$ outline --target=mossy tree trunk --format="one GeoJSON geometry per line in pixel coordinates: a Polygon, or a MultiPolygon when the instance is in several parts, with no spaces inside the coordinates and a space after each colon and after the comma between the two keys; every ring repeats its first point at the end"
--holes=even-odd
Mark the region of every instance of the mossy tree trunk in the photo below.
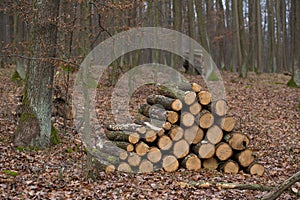
{"type": "MultiPolygon", "coordinates": [[[[51,118],[52,96],[52,91],[54,71],[54,67],[49,58],[50,57],[54,57],[56,53],[55,48],[57,37],[57,28],[56,21],[58,16],[59,6],[59,0],[44,0],[42,1],[33,1],[33,23],[31,35],[33,58],[30,63],[26,79],[25,93],[25,97],[23,100],[24,105],[28,108],[21,117],[19,125],[16,132],[16,138],[21,139],[25,137],[18,137],[25,133],[32,134],[32,137],[26,136],[27,138],[31,138],[23,145],[30,145],[41,148],[49,147],[50,143],[51,131],[51,118]],[[34,130],[36,131],[27,131],[23,129],[34,130]],[[44,59],[35,59],[37,58],[46,58],[44,59]]],[[[18,140],[14,142],[18,144],[18,140]]]]}

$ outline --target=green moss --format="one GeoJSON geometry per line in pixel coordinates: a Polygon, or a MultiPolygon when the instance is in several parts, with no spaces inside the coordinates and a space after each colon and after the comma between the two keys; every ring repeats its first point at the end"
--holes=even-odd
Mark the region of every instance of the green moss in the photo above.
{"type": "Polygon", "coordinates": [[[18,175],[18,172],[10,170],[4,170],[3,172],[8,175],[15,177],[18,175]]]}
{"type": "Polygon", "coordinates": [[[72,148],[68,147],[66,150],[67,153],[72,153],[73,152],[72,148]]]}
{"type": "Polygon", "coordinates": [[[299,88],[295,82],[293,78],[293,77],[288,81],[287,86],[290,87],[299,88]]]}
{"type": "Polygon", "coordinates": [[[13,79],[11,80],[19,85],[21,85],[23,82],[23,80],[20,75],[17,71],[16,69],[13,74],[11,79],[13,79]]]}
{"type": "Polygon", "coordinates": [[[215,71],[212,71],[208,78],[206,79],[209,81],[219,81],[220,80],[219,77],[215,71]]]}
{"type": "Polygon", "coordinates": [[[16,150],[20,151],[24,151],[25,149],[25,148],[21,146],[18,146],[17,145],[16,150]]]}
{"type": "Polygon", "coordinates": [[[60,143],[60,142],[57,131],[53,125],[51,127],[51,136],[50,140],[52,145],[56,145],[60,143]]]}
{"type": "Polygon", "coordinates": [[[20,120],[20,122],[24,122],[28,120],[29,119],[35,119],[36,117],[33,113],[25,112],[21,115],[20,120]]]}
{"type": "Polygon", "coordinates": [[[116,157],[112,156],[110,156],[106,159],[108,159],[108,161],[113,163],[116,162],[116,157]]]}

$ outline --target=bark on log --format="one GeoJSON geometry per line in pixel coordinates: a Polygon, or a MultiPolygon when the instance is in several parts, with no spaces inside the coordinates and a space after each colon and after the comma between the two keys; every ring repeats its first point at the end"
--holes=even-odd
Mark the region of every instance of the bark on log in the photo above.
{"type": "Polygon", "coordinates": [[[179,118],[179,116],[177,112],[173,111],[167,111],[163,109],[156,106],[151,106],[148,104],[144,104],[140,107],[139,112],[142,114],[153,119],[157,119],[161,121],[168,121],[173,124],[177,122],[179,118]]]}
{"type": "Polygon", "coordinates": [[[216,147],[216,153],[215,151],[216,156],[220,161],[224,161],[228,159],[233,155],[233,151],[229,144],[225,143],[226,142],[223,142],[219,143],[216,147]]]}
{"type": "Polygon", "coordinates": [[[233,174],[237,174],[239,171],[239,166],[237,162],[236,164],[236,162],[232,160],[229,160],[227,161],[223,164],[221,164],[220,169],[226,173],[233,174]]]}
{"type": "Polygon", "coordinates": [[[179,167],[179,163],[176,157],[172,155],[166,155],[168,156],[164,156],[162,160],[163,161],[162,164],[163,169],[167,172],[175,172],[179,167]]]}
{"type": "Polygon", "coordinates": [[[205,159],[201,162],[203,163],[203,168],[212,170],[216,170],[217,169],[219,164],[216,158],[215,157],[211,157],[213,158],[205,159]]]}
{"type": "Polygon", "coordinates": [[[236,132],[232,133],[231,133],[224,136],[224,140],[233,148],[231,149],[238,150],[243,150],[247,148],[250,142],[250,141],[249,137],[244,134],[236,132]]]}
{"type": "Polygon", "coordinates": [[[105,134],[108,139],[112,141],[119,141],[128,142],[134,144],[138,142],[140,138],[139,134],[135,132],[119,131],[109,131],[105,134]]]}
{"type": "Polygon", "coordinates": [[[255,175],[262,176],[264,172],[264,170],[265,170],[263,165],[255,162],[251,164],[250,164],[247,169],[246,172],[250,173],[251,175],[255,175]]]}
{"type": "Polygon", "coordinates": [[[193,147],[192,148],[193,152],[197,154],[196,155],[200,156],[199,157],[199,158],[206,159],[213,157],[213,156],[215,153],[215,145],[212,144],[206,141],[203,141],[197,144],[193,147]]]}
{"type": "Polygon", "coordinates": [[[212,126],[208,129],[206,134],[206,138],[209,142],[213,144],[217,144],[217,143],[221,142],[221,141],[223,137],[223,132],[221,128],[217,125],[214,125],[212,126]]]}
{"type": "Polygon", "coordinates": [[[194,126],[185,129],[184,134],[184,139],[190,144],[197,144],[201,142],[204,136],[204,131],[197,125],[192,125],[194,126]]]}
{"type": "Polygon", "coordinates": [[[161,161],[162,155],[161,150],[156,147],[150,147],[150,148],[147,154],[147,159],[153,163],[157,163],[157,162],[161,161]]]}
{"type": "Polygon", "coordinates": [[[222,129],[223,130],[227,132],[231,132],[234,128],[236,123],[235,119],[231,116],[226,116],[222,118],[221,118],[220,122],[220,126],[222,129]]]}
{"type": "Polygon", "coordinates": [[[202,110],[199,115],[199,118],[198,123],[200,127],[204,129],[208,129],[210,127],[214,124],[214,116],[207,110],[202,110]]]}
{"type": "Polygon", "coordinates": [[[183,139],[181,140],[180,140],[174,143],[173,148],[173,154],[174,154],[176,158],[180,159],[183,158],[189,154],[190,149],[190,145],[183,139]]]}
{"type": "Polygon", "coordinates": [[[200,91],[198,94],[198,99],[200,103],[200,104],[205,105],[207,105],[211,103],[211,94],[207,91],[200,91]]]}
{"type": "Polygon", "coordinates": [[[154,171],[153,163],[146,159],[142,160],[142,161],[139,166],[139,171],[143,173],[148,173],[154,171]]]}
{"type": "Polygon", "coordinates": [[[177,99],[170,98],[162,95],[149,95],[147,99],[147,103],[151,105],[158,104],[162,106],[167,110],[169,110],[180,111],[182,108],[182,104],[181,100],[177,99]]]}
{"type": "Polygon", "coordinates": [[[113,131],[125,131],[136,132],[140,133],[144,131],[142,130],[146,130],[145,129],[142,125],[136,124],[109,124],[107,127],[108,130],[113,131]]]}
{"type": "Polygon", "coordinates": [[[171,138],[166,135],[161,136],[158,140],[158,142],[157,146],[162,150],[170,150],[173,144],[172,140],[171,139],[171,138]]]}
{"type": "Polygon", "coordinates": [[[165,86],[164,85],[160,85],[159,84],[158,89],[160,93],[160,94],[174,99],[179,99],[184,103],[188,105],[190,105],[195,102],[196,98],[196,93],[192,91],[183,91],[177,88],[165,86]]]}
{"type": "Polygon", "coordinates": [[[179,126],[173,126],[169,132],[168,133],[169,137],[174,141],[178,141],[182,139],[184,135],[184,130],[179,126]]]}
{"type": "Polygon", "coordinates": [[[278,198],[283,192],[297,182],[299,182],[300,180],[300,171],[299,171],[285,181],[280,185],[276,187],[269,193],[265,195],[262,199],[265,200],[274,200],[278,198]]]}
{"type": "Polygon", "coordinates": [[[185,126],[186,127],[190,127],[194,124],[195,120],[194,114],[193,116],[191,113],[187,112],[183,112],[181,115],[181,124],[185,126]]]}
{"type": "Polygon", "coordinates": [[[255,158],[253,152],[249,149],[247,149],[237,154],[236,157],[239,163],[242,167],[247,167],[253,162],[255,158]]]}
{"type": "Polygon", "coordinates": [[[129,152],[133,151],[134,149],[134,147],[131,143],[119,141],[112,141],[112,143],[116,146],[129,152]]]}
{"type": "Polygon", "coordinates": [[[143,142],[138,142],[140,143],[136,144],[135,149],[136,154],[140,156],[142,156],[146,154],[149,150],[150,147],[145,143],[143,142]]]}

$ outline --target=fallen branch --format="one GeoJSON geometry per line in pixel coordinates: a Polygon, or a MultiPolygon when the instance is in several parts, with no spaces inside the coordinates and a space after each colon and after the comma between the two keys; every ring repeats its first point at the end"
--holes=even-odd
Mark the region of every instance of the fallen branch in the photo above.
{"type": "Polygon", "coordinates": [[[276,187],[270,192],[263,197],[263,200],[274,200],[278,197],[287,189],[297,182],[300,181],[300,171],[299,171],[296,173],[288,179],[286,180],[280,185],[276,187]]]}

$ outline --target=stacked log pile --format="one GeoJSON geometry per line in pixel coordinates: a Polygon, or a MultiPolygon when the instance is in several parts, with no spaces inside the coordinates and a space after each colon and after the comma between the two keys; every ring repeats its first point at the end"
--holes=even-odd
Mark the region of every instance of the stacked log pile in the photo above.
{"type": "Polygon", "coordinates": [[[227,115],[228,106],[226,100],[220,99],[212,102],[211,95],[208,91],[203,90],[199,84],[194,83],[190,84],[183,84],[179,86],[171,86],[157,85],[160,95],[150,95],[147,99],[147,104],[141,105],[138,114],[133,124],[110,124],[107,128],[106,136],[115,145],[127,151],[120,153],[120,163],[116,167],[109,166],[110,172],[112,168],[117,170],[129,172],[136,170],[143,172],[149,172],[161,168],[168,172],[173,172],[183,167],[189,170],[199,170],[202,168],[213,169],[217,169],[227,173],[237,174],[241,169],[248,173],[260,175],[264,174],[264,167],[256,161],[254,152],[248,148],[250,141],[248,137],[244,134],[235,130],[235,126],[236,122],[234,117],[227,115]]]}

